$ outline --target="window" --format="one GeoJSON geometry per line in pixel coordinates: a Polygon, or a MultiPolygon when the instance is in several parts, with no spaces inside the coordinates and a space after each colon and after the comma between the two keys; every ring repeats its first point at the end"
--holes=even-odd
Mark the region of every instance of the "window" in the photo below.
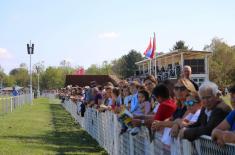
{"type": "Polygon", "coordinates": [[[191,66],[192,70],[192,74],[205,74],[205,63],[204,59],[192,59],[188,60],[184,60],[184,65],[186,65],[191,66]]]}
{"type": "Polygon", "coordinates": [[[198,79],[196,76],[195,78],[191,79],[200,86],[205,80],[206,79],[202,77],[198,77],[198,79]]]}

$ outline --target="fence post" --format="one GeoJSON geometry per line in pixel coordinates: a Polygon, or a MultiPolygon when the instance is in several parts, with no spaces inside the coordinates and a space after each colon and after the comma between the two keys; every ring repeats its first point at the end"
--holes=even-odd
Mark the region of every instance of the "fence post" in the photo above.
{"type": "MultiPolygon", "coordinates": [[[[8,111],[8,103],[6,101],[6,114],[8,111]]],[[[3,103],[4,105],[4,102],[3,103]]]]}
{"type": "Polygon", "coordinates": [[[13,107],[13,104],[12,106],[13,102],[12,99],[14,98],[10,97],[10,108],[12,113],[13,109],[12,111],[13,107]]]}
{"type": "Polygon", "coordinates": [[[0,98],[0,102],[2,105],[2,113],[4,113],[4,98],[0,98]]]}
{"type": "MultiPolygon", "coordinates": [[[[8,98],[5,98],[5,102],[3,104],[8,104],[8,98]]],[[[8,112],[7,110],[6,113],[8,112]]],[[[4,106],[5,105],[3,105],[3,106],[4,106]]]]}
{"type": "MultiPolygon", "coordinates": [[[[4,113],[4,98],[0,98],[0,104],[2,104],[2,113],[4,113]]],[[[0,110],[0,112],[1,112],[1,111],[0,110]]]]}
{"type": "Polygon", "coordinates": [[[130,147],[130,155],[134,155],[134,149],[133,136],[130,134],[128,134],[130,141],[130,145],[129,143],[130,147]]]}
{"type": "Polygon", "coordinates": [[[19,96],[16,96],[17,101],[16,108],[20,107],[19,106],[19,96]]]}
{"type": "Polygon", "coordinates": [[[117,115],[113,114],[114,116],[114,144],[115,154],[118,155],[119,153],[118,154],[119,148],[118,150],[119,146],[119,142],[118,137],[119,139],[118,134],[119,133],[118,128],[117,115]]]}

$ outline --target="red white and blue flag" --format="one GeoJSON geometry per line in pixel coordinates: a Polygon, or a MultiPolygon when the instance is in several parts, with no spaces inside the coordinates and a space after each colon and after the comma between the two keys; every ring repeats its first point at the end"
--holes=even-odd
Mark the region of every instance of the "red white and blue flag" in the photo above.
{"type": "Polygon", "coordinates": [[[147,48],[144,53],[145,57],[152,59],[155,57],[156,43],[155,33],[154,32],[153,45],[150,37],[150,42],[147,48]]]}
{"type": "Polygon", "coordinates": [[[144,53],[144,55],[148,58],[150,58],[152,51],[152,42],[150,37],[150,41],[148,46],[144,53]]]}

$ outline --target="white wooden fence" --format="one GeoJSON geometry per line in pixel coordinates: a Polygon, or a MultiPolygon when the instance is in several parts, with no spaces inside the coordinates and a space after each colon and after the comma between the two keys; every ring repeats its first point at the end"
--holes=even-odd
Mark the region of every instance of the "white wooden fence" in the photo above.
{"type": "Polygon", "coordinates": [[[87,109],[84,118],[77,114],[77,106],[80,106],[69,101],[65,101],[62,105],[83,128],[95,139],[96,139],[101,146],[106,149],[107,152],[112,155],[235,155],[235,145],[231,144],[228,144],[223,147],[219,147],[218,145],[211,141],[210,136],[203,136],[197,140],[192,143],[187,140],[174,139],[170,147],[162,143],[161,140],[162,135],[158,133],[155,134],[155,138],[152,143],[150,142],[148,129],[143,127],[141,128],[141,132],[135,136],[128,134],[128,132],[120,136],[119,137],[120,128],[120,124],[118,123],[117,116],[111,112],[107,111],[103,113],[104,112],[98,112],[94,109],[90,108],[87,109]]]}
{"type": "Polygon", "coordinates": [[[0,115],[6,114],[7,113],[15,111],[13,110],[20,107],[24,104],[28,103],[32,103],[30,101],[30,94],[23,94],[21,95],[12,97],[6,96],[1,96],[0,99],[0,115]]]}

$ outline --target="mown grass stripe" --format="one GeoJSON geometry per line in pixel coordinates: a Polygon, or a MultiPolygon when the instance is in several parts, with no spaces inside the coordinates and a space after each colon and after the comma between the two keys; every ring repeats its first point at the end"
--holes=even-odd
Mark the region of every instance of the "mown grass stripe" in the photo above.
{"type": "Polygon", "coordinates": [[[97,142],[82,129],[80,127],[63,108],[59,102],[55,100],[51,101],[42,98],[34,101],[33,105],[28,104],[23,106],[22,108],[16,109],[13,113],[9,113],[3,116],[0,116],[0,154],[13,155],[27,155],[62,154],[107,154],[104,149],[100,148],[97,142]]]}

